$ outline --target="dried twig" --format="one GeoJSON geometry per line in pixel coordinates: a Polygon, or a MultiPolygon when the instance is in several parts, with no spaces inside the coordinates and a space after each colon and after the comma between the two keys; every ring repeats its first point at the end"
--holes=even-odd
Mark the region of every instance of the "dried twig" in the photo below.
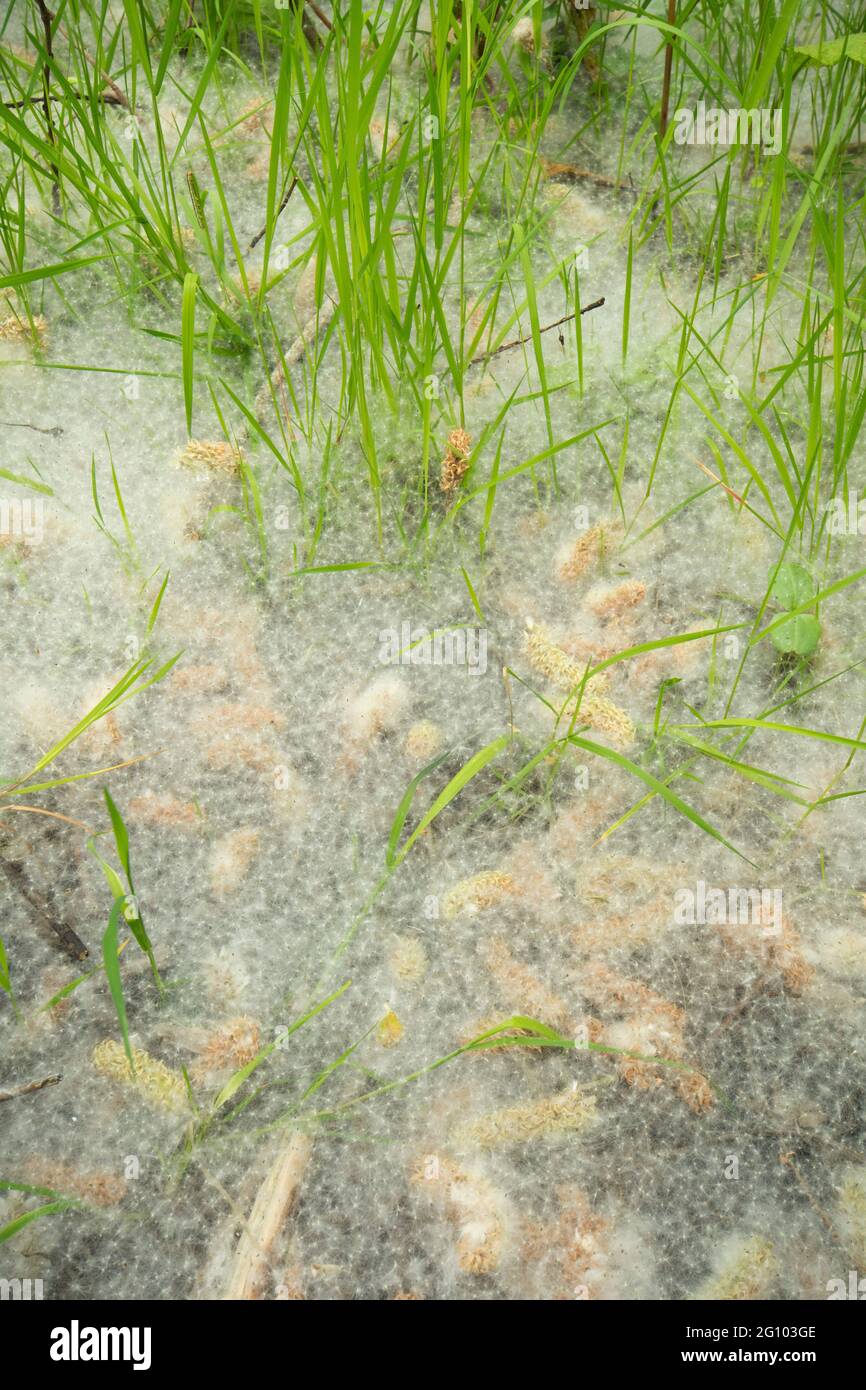
{"type": "Polygon", "coordinates": [[[286,370],[301,361],[310,347],[327,327],[336,311],[337,303],[328,295],[316,314],[307,322],[302,331],[293,341],[284,354],[280,348],[280,359],[255,398],[255,411],[257,418],[261,419],[268,406],[273,403],[279,415],[280,406],[286,420],[291,421],[290,405],[286,388],[286,370]]]}
{"type": "Polygon", "coordinates": [[[19,428],[26,428],[37,432],[56,437],[61,436],[64,432],[62,427],[58,426],[48,427],[50,428],[41,427],[25,422],[16,422],[0,421],[0,426],[10,428],[14,427],[19,428]]]}
{"type": "Polygon", "coordinates": [[[313,1140],[302,1132],[293,1132],[285,1148],[280,1151],[259,1190],[249,1218],[241,1235],[224,1299],[229,1300],[255,1299],[261,1297],[270,1266],[270,1253],[295,1200],[312,1151],[313,1140]]]}
{"type": "MultiPolygon", "coordinates": [[[[670,36],[665,49],[665,58],[660,121],[660,139],[664,139],[668,123],[669,104],[672,68],[673,50],[673,42],[670,36]]],[[[667,18],[668,24],[674,26],[676,22],[676,0],[668,0],[668,9],[667,18]]]]}
{"type": "MultiPolygon", "coordinates": [[[[490,352],[482,354],[470,360],[468,365],[472,366],[488,360],[504,352],[524,345],[532,340],[532,336],[528,335],[508,342],[490,352]]],[[[575,319],[577,313],[571,313],[539,329],[539,333],[545,333],[575,319]]],[[[601,298],[580,309],[580,314],[582,315],[605,305],[605,297],[601,298]]]]}
{"type": "MultiPolygon", "coordinates": [[[[129,106],[120,93],[120,98],[109,90],[99,94],[99,99],[107,105],[129,106]]],[[[2,102],[3,106],[8,110],[25,108],[33,104],[34,98],[31,97],[12,102],[2,102]]],[[[69,94],[75,99],[85,101],[89,99],[85,93],[74,92],[69,94]]],[[[63,102],[66,98],[62,95],[49,94],[48,99],[55,102],[63,102]]],[[[40,98],[44,103],[45,97],[40,98]]]]}
{"type": "Polygon", "coordinates": [[[701,470],[726,492],[731,498],[735,500],[742,506],[747,505],[744,499],[718,477],[698,458],[692,454],[693,461],[701,468],[701,470]]]}
{"type": "MultiPolygon", "coordinates": [[[[278,218],[286,206],[291,197],[297,182],[297,177],[294,177],[277,210],[274,222],[278,218]]],[[[265,235],[267,230],[267,223],[253,238],[249,244],[248,250],[252,251],[265,235]]]]}
{"type": "Polygon", "coordinates": [[[10,883],[27,901],[43,919],[55,934],[66,952],[75,960],[82,960],[88,957],[89,953],[88,949],[68,923],[57,918],[48,899],[30,884],[22,865],[0,855],[0,869],[10,883]]]}
{"type": "Polygon", "coordinates": [[[314,14],[319,21],[330,31],[333,29],[332,23],[313,0],[306,0],[306,5],[314,14]]]}
{"type": "MultiPolygon", "coordinates": [[[[42,22],[44,36],[46,57],[42,65],[43,104],[49,142],[53,148],[57,145],[53,122],[51,115],[50,64],[53,58],[52,24],[55,16],[47,7],[43,0],[35,0],[42,22]]],[[[56,163],[52,162],[51,167],[53,175],[52,196],[55,215],[60,214],[59,171],[56,163]]]]}
{"type": "Polygon", "coordinates": [[[62,1079],[61,1074],[53,1074],[38,1080],[27,1083],[8,1091],[0,1091],[0,1103],[17,1097],[39,1091],[49,1086],[59,1083],[62,1079]]]}
{"type": "Polygon", "coordinates": [[[78,819],[43,808],[26,805],[10,804],[12,805],[2,804],[3,813],[11,812],[42,815],[58,820],[84,830],[90,835],[97,833],[84,822],[78,819]]]}
{"type": "Polygon", "coordinates": [[[612,189],[621,192],[636,192],[630,182],[596,171],[566,163],[558,163],[542,159],[542,167],[546,178],[552,182],[565,183],[588,182],[600,187],[612,189]]]}
{"type": "Polygon", "coordinates": [[[791,1171],[798,1185],[812,1208],[838,1244],[842,1249],[846,1250],[845,1242],[831,1218],[818,1203],[805,1179],[800,1172],[794,1161],[794,1152],[779,1153],[779,1162],[791,1171]]]}
{"type": "MultiPolygon", "coordinates": [[[[130,103],[120,88],[105,71],[99,68],[94,59],[83,46],[79,44],[80,51],[85,59],[94,70],[98,72],[101,79],[109,89],[111,94],[111,101],[104,93],[101,98],[109,104],[119,105],[127,110],[132,111],[130,103]]],[[[69,44],[69,36],[62,24],[59,28],[69,44]]]]}

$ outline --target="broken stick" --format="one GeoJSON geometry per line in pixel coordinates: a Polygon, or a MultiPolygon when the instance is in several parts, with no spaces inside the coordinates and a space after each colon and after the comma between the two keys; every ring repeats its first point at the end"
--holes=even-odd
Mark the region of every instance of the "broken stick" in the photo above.
{"type": "MultiPolygon", "coordinates": [[[[468,365],[472,366],[488,360],[508,350],[530,343],[532,339],[531,335],[510,341],[487,353],[483,353],[471,359],[468,365]]],[[[573,312],[539,329],[539,333],[545,333],[575,319],[577,314],[573,312]]],[[[579,310],[581,315],[603,306],[606,298],[602,297],[579,310]]]]}
{"type": "Polygon", "coordinates": [[[241,1235],[224,1300],[249,1300],[261,1298],[270,1270],[270,1257],[273,1246],[296,1199],[313,1147],[312,1138],[300,1132],[294,1132],[278,1155],[259,1190],[248,1220],[241,1235]]]}
{"type": "Polygon", "coordinates": [[[88,948],[69,924],[55,915],[48,899],[31,885],[21,863],[6,859],[0,854],[0,868],[10,883],[26,900],[42,918],[56,935],[64,950],[75,960],[85,960],[89,954],[88,948]]]}
{"type": "Polygon", "coordinates": [[[60,1074],[54,1074],[33,1082],[27,1083],[8,1091],[0,1091],[0,1103],[17,1097],[39,1091],[49,1086],[59,1083],[62,1079],[60,1074]]]}

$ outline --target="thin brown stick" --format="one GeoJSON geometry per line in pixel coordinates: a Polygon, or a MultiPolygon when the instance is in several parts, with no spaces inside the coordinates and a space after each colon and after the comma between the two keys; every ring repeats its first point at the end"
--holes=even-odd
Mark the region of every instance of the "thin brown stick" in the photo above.
{"type": "Polygon", "coordinates": [[[597,186],[627,192],[635,192],[633,186],[624,180],[593,170],[565,163],[559,163],[542,159],[541,163],[545,177],[548,181],[564,183],[589,182],[597,186]]]}
{"type": "Polygon", "coordinates": [[[745,500],[719,478],[698,458],[694,455],[691,455],[694,461],[708,477],[709,477],[726,492],[729,496],[735,500],[742,506],[746,506],[745,500]]]}
{"type": "Polygon", "coordinates": [[[88,958],[89,950],[70,925],[66,922],[57,918],[48,899],[30,884],[21,864],[7,859],[0,855],[0,870],[10,883],[42,918],[55,934],[63,948],[73,960],[82,960],[88,958]]]}
{"type": "Polygon", "coordinates": [[[8,1101],[19,1096],[37,1092],[49,1086],[59,1083],[62,1078],[60,1074],[54,1074],[33,1082],[27,1083],[8,1091],[0,1091],[0,1102],[8,1101]]]}
{"type": "Polygon", "coordinates": [[[84,830],[90,835],[95,834],[94,830],[82,821],[44,808],[14,804],[9,806],[4,804],[2,808],[4,815],[8,812],[15,812],[42,815],[50,817],[84,830]]]}
{"type": "MultiPolygon", "coordinates": [[[[160,755],[165,750],[159,749],[149,754],[139,755],[116,764],[97,769],[86,775],[89,779],[132,766],[160,755]]],[[[31,770],[15,783],[0,788],[0,804],[2,799],[9,796],[14,792],[23,789],[22,794],[28,794],[31,788],[24,786],[33,774],[31,770]]]]}
{"type": "MultiPolygon", "coordinates": [[[[110,104],[117,104],[130,111],[132,109],[128,100],[120,88],[105,71],[99,68],[93,58],[83,46],[79,45],[81,53],[93,69],[98,72],[101,79],[111,91],[113,100],[110,104]]],[[[59,28],[69,44],[69,35],[61,24],[59,28]]]]}
{"type": "MultiPolygon", "coordinates": [[[[53,59],[52,24],[55,16],[47,7],[43,0],[35,0],[42,22],[46,55],[42,65],[43,106],[49,141],[52,147],[56,147],[56,137],[51,112],[50,73],[50,63],[53,59]]],[[[55,215],[60,215],[59,168],[56,163],[52,162],[51,167],[53,175],[52,196],[55,215]]]]}
{"type": "Polygon", "coordinates": [[[0,426],[19,428],[26,428],[40,433],[57,437],[61,436],[64,432],[62,427],[56,426],[46,428],[37,426],[26,422],[16,422],[0,421],[0,426]]]}
{"type": "Polygon", "coordinates": [[[779,1154],[779,1160],[781,1164],[792,1172],[798,1185],[812,1208],[842,1249],[847,1250],[845,1243],[833,1221],[820,1205],[794,1162],[794,1152],[788,1152],[779,1154]]]}
{"type": "MultiPolygon", "coordinates": [[[[294,177],[277,210],[274,221],[279,217],[287,205],[291,197],[297,182],[297,177],[294,177]]],[[[267,230],[267,223],[253,238],[249,244],[248,250],[252,251],[265,235],[267,230]]]]}
{"type": "MultiPolygon", "coordinates": [[[[33,104],[34,100],[42,100],[44,105],[45,95],[41,98],[28,98],[10,102],[2,102],[3,106],[9,110],[25,108],[33,104]]],[[[125,99],[119,99],[112,91],[105,91],[98,96],[106,105],[129,106],[125,99]]],[[[89,99],[86,93],[75,92],[70,94],[76,99],[84,101],[89,99]]],[[[55,102],[62,102],[66,98],[62,95],[49,94],[48,99],[55,102]]]]}
{"type": "MultiPolygon", "coordinates": [[[[668,123],[669,104],[673,54],[673,42],[670,38],[665,50],[665,58],[660,121],[660,138],[664,139],[668,123]]],[[[668,0],[667,22],[673,27],[676,23],[676,0],[668,0]]]]}
{"type": "MultiPolygon", "coordinates": [[[[509,341],[491,352],[482,354],[470,360],[467,366],[472,366],[488,360],[504,352],[524,345],[532,340],[532,335],[509,341]]],[[[539,333],[545,333],[575,319],[577,314],[571,313],[539,329],[539,333]]],[[[580,309],[580,314],[582,315],[605,305],[605,297],[601,298],[580,309]]]]}
{"type": "Polygon", "coordinates": [[[333,28],[332,23],[313,0],[306,0],[307,7],[312,10],[317,19],[331,32],[333,28]]]}

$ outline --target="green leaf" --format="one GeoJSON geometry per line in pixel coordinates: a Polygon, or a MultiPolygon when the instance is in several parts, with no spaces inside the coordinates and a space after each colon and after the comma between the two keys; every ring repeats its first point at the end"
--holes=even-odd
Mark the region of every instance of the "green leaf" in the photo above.
{"type": "Polygon", "coordinates": [[[772,78],[773,71],[781,51],[795,21],[799,7],[799,0],[787,0],[776,20],[761,57],[760,63],[751,76],[742,103],[747,108],[760,105],[772,78]]]}
{"type": "Polygon", "coordinates": [[[134,893],[134,885],[131,870],[129,851],[128,833],[122,817],[107,788],[102,788],[112,824],[118,855],[127,877],[131,889],[134,893]]]}
{"type": "Polygon", "coordinates": [[[479,751],[456,773],[436,799],[398,852],[394,854],[391,862],[395,867],[403,861],[417,839],[464,787],[471,780],[491,761],[503,751],[510,741],[509,735],[502,735],[479,751]]]}
{"type": "Polygon", "coordinates": [[[126,1055],[129,1062],[132,1075],[135,1076],[135,1066],[129,1036],[127,1018],[118,958],[118,922],[124,906],[124,899],[118,897],[112,906],[107,927],[103,939],[103,954],[104,966],[119,1023],[126,1055]]]}
{"type": "Polygon", "coordinates": [[[149,634],[153,631],[170,576],[170,570],[166,574],[150,614],[147,625],[147,633],[149,634]]]}
{"type": "Polygon", "coordinates": [[[401,801],[392,823],[386,854],[386,863],[389,867],[393,867],[396,861],[397,848],[404,824],[415,795],[418,786],[422,780],[435,770],[449,755],[447,750],[425,765],[411,780],[401,801]]]}
{"type": "Polygon", "coordinates": [[[784,609],[793,609],[810,602],[815,597],[816,587],[811,576],[803,566],[795,562],[788,562],[780,565],[771,589],[771,597],[784,609]]]}
{"type": "Polygon", "coordinates": [[[484,625],[485,621],[483,613],[480,607],[476,593],[470,578],[465,568],[461,566],[461,571],[473,606],[480,622],[484,625]]]}
{"type": "Polygon", "coordinates": [[[122,816],[107,788],[103,788],[104,797],[109,811],[118,855],[127,880],[128,892],[115,871],[98,853],[92,840],[88,841],[88,847],[100,863],[115,899],[119,899],[124,918],[136,942],[148,958],[155,981],[162,991],[163,985],[156,964],[152,945],[139,910],[131,867],[128,832],[122,816]]]}
{"type": "Polygon", "coordinates": [[[76,1199],[65,1198],[58,1201],[43,1205],[23,1214],[0,1229],[0,1243],[5,1242],[33,1221],[43,1216],[62,1211],[82,1204],[76,1199]]]}
{"type": "Polygon", "coordinates": [[[235,1072],[220,1091],[213,1104],[214,1112],[218,1111],[230,1099],[249,1077],[277,1048],[281,1047],[288,1038],[342,995],[352,982],[347,980],[343,985],[293,1023],[281,1034],[268,1044],[253,1058],[235,1072]]]}
{"type": "Polygon", "coordinates": [[[641,780],[655,793],[659,795],[696,826],[738,856],[754,866],[754,862],[734,846],[711,824],[704,819],[690,804],[685,802],[664,783],[660,781],[649,772],[617,751],[575,734],[570,734],[563,740],[608,760],[628,771],[641,780]]]}
{"type": "Polygon", "coordinates": [[[819,620],[812,614],[797,614],[784,621],[771,631],[772,642],[781,653],[795,653],[802,656],[808,656],[814,651],[820,638],[821,628],[819,620]]]}
{"type": "Polygon", "coordinates": [[[0,289],[9,288],[15,288],[44,279],[52,279],[75,269],[103,260],[103,256],[95,255],[84,259],[49,265],[36,269],[0,276],[0,289]]]}
{"type": "Polygon", "coordinates": [[[187,272],[184,281],[182,307],[182,369],[187,431],[190,435],[192,426],[193,394],[193,371],[195,320],[195,303],[199,276],[192,272],[187,272]]]}
{"type": "MultiPolygon", "coordinates": [[[[44,1004],[39,1007],[38,1012],[48,1011],[71,994],[84,983],[104,970],[104,965],[99,965],[74,979],[65,985],[44,1004]]],[[[129,943],[127,941],[120,944],[118,955],[122,953],[129,943]]]]}
{"type": "Polygon", "coordinates": [[[0,477],[19,485],[27,487],[39,492],[50,496],[54,495],[53,489],[48,485],[11,472],[3,468],[0,468],[0,477]]]}
{"type": "Polygon", "coordinates": [[[866,66],[866,33],[854,33],[838,39],[819,44],[810,44],[795,47],[795,52],[809,58],[813,63],[824,66],[834,66],[840,62],[844,56],[866,66]]]}

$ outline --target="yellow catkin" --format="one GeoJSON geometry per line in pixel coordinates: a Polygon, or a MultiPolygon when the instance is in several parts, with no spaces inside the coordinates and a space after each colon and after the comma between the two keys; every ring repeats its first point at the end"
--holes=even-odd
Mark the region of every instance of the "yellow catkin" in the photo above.
{"type": "Polygon", "coordinates": [[[545,628],[533,624],[527,628],[524,638],[524,650],[533,668],[543,675],[554,684],[566,690],[571,690],[580,685],[584,675],[586,667],[577,663],[566,654],[560,646],[553,642],[545,628]]]}
{"type": "Polygon", "coordinates": [[[593,1210],[585,1192],[571,1184],[557,1187],[556,1194],[559,1210],[554,1219],[543,1222],[526,1221],[524,1242],[521,1253],[529,1267],[543,1273],[543,1298],[557,1300],[574,1298],[577,1286],[582,1286],[581,1297],[592,1299],[603,1295],[613,1243],[610,1222],[593,1210]]]}
{"type": "Polygon", "coordinates": [[[402,1038],[404,1031],[403,1025],[393,1010],[389,1010],[380,1021],[377,1030],[377,1039],[381,1046],[388,1048],[395,1046],[402,1038]]]}
{"type": "Polygon", "coordinates": [[[227,701],[209,704],[191,723],[192,731],[204,735],[224,734],[231,737],[242,731],[251,732],[283,729],[287,721],[284,715],[270,706],[241,701],[227,701]]]}
{"type": "Polygon", "coordinates": [[[426,762],[433,758],[440,749],[443,741],[442,730],[434,722],[425,720],[413,724],[409,730],[404,745],[406,753],[414,762],[426,762]]]}
{"type": "Polygon", "coordinates": [[[691,1072],[679,1076],[675,1083],[675,1088],[680,1096],[695,1114],[701,1114],[713,1108],[715,1104],[715,1094],[709,1081],[705,1076],[697,1072],[691,1072]]]}
{"type": "Polygon", "coordinates": [[[426,950],[422,941],[416,937],[402,936],[395,940],[389,953],[388,962],[391,976],[399,984],[416,984],[424,979],[428,968],[428,959],[426,950]]]}
{"type": "Polygon", "coordinates": [[[471,449],[471,437],[463,428],[455,428],[448,436],[446,452],[441,462],[440,490],[447,493],[456,489],[469,467],[469,456],[471,449]]]}
{"type": "Polygon", "coordinates": [[[609,1019],[612,1014],[618,1021],[605,1023],[599,1038],[591,1039],[626,1051],[617,1061],[617,1070],[627,1085],[642,1090],[654,1089],[664,1084],[670,1085],[695,1114],[703,1114],[715,1105],[715,1094],[708,1078],[698,1071],[661,1066],[650,1058],[655,1057],[667,1061],[683,1062],[686,1054],[685,1033],[688,1017],[679,1006],[661,996],[640,981],[628,978],[599,962],[586,966],[580,978],[586,997],[609,1019]]]}
{"type": "Polygon", "coordinates": [[[180,465],[191,468],[206,467],[218,472],[233,474],[238,473],[241,453],[235,446],[225,441],[202,441],[191,438],[176,458],[180,465]]]}
{"type": "Polygon", "coordinates": [[[132,1054],[135,1066],[134,1075],[122,1044],[112,1039],[107,1039],[97,1044],[92,1053],[92,1062],[97,1072],[107,1078],[135,1086],[148,1103],[163,1109],[178,1110],[185,1108],[187,1099],[185,1085],[182,1077],[174,1073],[163,1063],[142,1049],[133,1047],[132,1054]]]}
{"type": "Polygon", "coordinates": [[[259,832],[251,828],[230,831],[215,843],[211,864],[211,887],[213,892],[221,897],[236,892],[245,877],[258,851],[259,841],[259,832]]]}
{"type": "MultiPolygon", "coordinates": [[[[524,640],[524,649],[531,665],[559,688],[571,691],[582,684],[586,668],[573,661],[549,636],[544,628],[533,625],[527,629],[524,640]]],[[[627,712],[604,695],[591,693],[585,687],[578,714],[579,722],[610,736],[620,747],[629,747],[635,740],[635,727],[627,712]]]]}
{"type": "Polygon", "coordinates": [[[42,316],[35,316],[31,322],[28,318],[11,315],[0,321],[0,340],[14,342],[31,340],[36,339],[40,347],[45,347],[47,340],[48,325],[46,319],[42,316]]]}
{"type": "Polygon", "coordinates": [[[132,818],[156,826],[169,826],[175,828],[192,828],[200,824],[201,819],[193,803],[181,801],[169,794],[158,794],[151,791],[147,791],[129,801],[128,812],[132,818]]]}
{"type": "Polygon", "coordinates": [[[760,1237],[752,1237],[744,1242],[723,1264],[721,1268],[693,1297],[700,1300],[746,1301],[765,1298],[778,1273],[779,1265],[771,1243],[760,1237]]]}
{"type": "Polygon", "coordinates": [[[230,677],[226,667],[215,663],[192,665],[171,672],[170,687],[172,691],[192,695],[211,694],[224,691],[228,685],[230,677]]]}
{"type": "Polygon", "coordinates": [[[635,741],[635,727],[628,713],[607,697],[602,695],[588,697],[581,701],[579,719],[584,722],[591,728],[607,735],[620,747],[628,747],[635,741]]]}
{"type": "Polygon", "coordinates": [[[273,748],[258,736],[239,734],[223,734],[219,738],[208,744],[204,750],[205,760],[210,767],[218,771],[233,771],[242,765],[262,773],[272,772],[275,764],[275,754],[273,748]]]}
{"type": "Polygon", "coordinates": [[[457,1136],[458,1141],[472,1143],[486,1147],[536,1140],[558,1135],[578,1133],[588,1128],[597,1118],[596,1099],[579,1089],[570,1089],[564,1092],[528,1103],[500,1109],[482,1116],[459,1129],[457,1136]]]}
{"type": "Polygon", "coordinates": [[[805,960],[799,935],[788,917],[783,915],[780,934],[776,936],[769,929],[775,923],[761,914],[761,922],[755,927],[744,930],[741,925],[734,929],[720,924],[717,929],[730,952],[736,956],[752,955],[760,961],[768,975],[776,974],[780,976],[786,990],[793,994],[801,994],[814,977],[814,968],[805,960]]]}
{"type": "Polygon", "coordinates": [[[519,885],[511,875],[497,871],[485,871],[457,884],[443,899],[442,907],[444,916],[450,920],[465,911],[475,912],[494,906],[507,897],[519,895],[521,890],[519,885]]]}

